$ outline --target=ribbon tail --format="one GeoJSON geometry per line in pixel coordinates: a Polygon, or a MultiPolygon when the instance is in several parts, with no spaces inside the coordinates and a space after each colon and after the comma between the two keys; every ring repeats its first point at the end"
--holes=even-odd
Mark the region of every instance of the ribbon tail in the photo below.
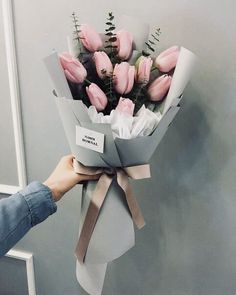
{"type": "Polygon", "coordinates": [[[96,187],[93,193],[93,196],[88,209],[84,222],[80,235],[78,242],[76,247],[75,254],[77,258],[80,263],[83,263],[92,234],[101,208],[105,199],[106,195],[111,183],[113,178],[112,177],[105,174],[102,174],[102,175],[99,179],[96,187]]]}
{"type": "Polygon", "coordinates": [[[151,177],[150,166],[149,164],[146,164],[142,165],[126,167],[124,169],[130,178],[131,177],[133,179],[144,179],[149,178],[151,177]]]}
{"type": "Polygon", "coordinates": [[[132,188],[130,184],[127,176],[123,171],[119,171],[117,174],[117,181],[119,185],[123,190],[125,194],[127,202],[132,218],[138,229],[140,229],[144,227],[146,223],[145,222],[144,218],[138,203],[134,195],[132,188]]]}
{"type": "Polygon", "coordinates": [[[144,227],[146,223],[145,222],[143,215],[136,198],[133,193],[133,192],[132,188],[130,184],[128,184],[128,190],[126,196],[127,201],[129,208],[131,212],[132,217],[138,229],[140,229],[144,227]]]}

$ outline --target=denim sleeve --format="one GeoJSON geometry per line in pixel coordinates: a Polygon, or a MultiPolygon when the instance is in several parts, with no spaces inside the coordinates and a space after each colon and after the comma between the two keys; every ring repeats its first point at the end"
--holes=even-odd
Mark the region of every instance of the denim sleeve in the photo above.
{"type": "Polygon", "coordinates": [[[57,211],[57,207],[52,197],[52,192],[48,187],[37,181],[36,181],[29,184],[26,188],[15,194],[9,197],[0,200],[0,257],[2,256],[18,242],[32,227],[46,219],[50,215],[57,211]]]}

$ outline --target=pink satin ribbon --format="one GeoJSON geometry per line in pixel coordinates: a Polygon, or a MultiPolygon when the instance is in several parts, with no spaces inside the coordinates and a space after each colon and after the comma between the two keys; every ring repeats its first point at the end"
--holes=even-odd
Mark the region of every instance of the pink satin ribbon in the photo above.
{"type": "Polygon", "coordinates": [[[139,230],[145,225],[145,222],[141,210],[135,197],[131,186],[129,182],[129,177],[133,179],[142,179],[150,177],[150,169],[149,165],[142,165],[123,168],[124,169],[118,168],[114,169],[104,168],[99,168],[87,167],[78,162],[75,159],[73,164],[75,172],[80,174],[87,175],[96,175],[101,174],[101,175],[98,181],[88,208],[87,212],[78,242],[76,247],[75,254],[79,262],[83,264],[87,250],[95,225],[99,215],[100,210],[106,197],[107,192],[114,178],[116,177],[117,182],[124,192],[127,202],[133,221],[136,225],[139,230]]]}

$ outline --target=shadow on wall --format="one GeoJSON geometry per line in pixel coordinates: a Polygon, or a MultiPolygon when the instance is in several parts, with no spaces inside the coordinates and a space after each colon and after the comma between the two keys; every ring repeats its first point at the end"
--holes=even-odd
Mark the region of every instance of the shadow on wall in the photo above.
{"type": "MultiPolygon", "coordinates": [[[[203,104],[199,95],[190,84],[185,95],[186,99],[183,101],[181,110],[159,146],[151,162],[152,179],[135,182],[134,189],[145,217],[147,224],[143,230],[136,232],[136,246],[125,255],[109,266],[110,272],[108,271],[105,284],[110,284],[114,290],[120,288],[120,281],[124,289],[124,294],[145,294],[145,290],[156,290],[151,294],[156,295],[157,290],[167,290],[167,278],[174,281],[172,285],[179,284],[179,275],[183,279],[191,276],[197,257],[193,253],[195,244],[201,245],[201,238],[208,233],[207,224],[214,215],[214,207],[208,206],[212,193],[217,194],[219,185],[217,181],[220,174],[220,169],[216,169],[216,157],[217,157],[217,167],[222,168],[229,161],[225,145],[211,128],[212,119],[214,123],[214,115],[203,104]],[[199,231],[199,240],[195,241],[194,231],[199,231]],[[216,156],[223,150],[221,157],[216,156]],[[130,278],[126,284],[126,277],[130,278]],[[193,263],[190,268],[189,262],[193,263]]],[[[220,240],[220,233],[216,232],[214,240],[220,240]]],[[[190,289],[183,284],[181,288],[183,292],[190,289]]]]}

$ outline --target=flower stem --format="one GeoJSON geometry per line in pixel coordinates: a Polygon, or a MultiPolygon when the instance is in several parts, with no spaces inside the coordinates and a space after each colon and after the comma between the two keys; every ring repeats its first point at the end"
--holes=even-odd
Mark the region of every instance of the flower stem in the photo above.
{"type": "Polygon", "coordinates": [[[89,80],[87,79],[83,80],[89,84],[89,85],[93,83],[89,80]]]}
{"type": "Polygon", "coordinates": [[[154,66],[151,70],[151,72],[158,70],[158,68],[154,66]]]}

